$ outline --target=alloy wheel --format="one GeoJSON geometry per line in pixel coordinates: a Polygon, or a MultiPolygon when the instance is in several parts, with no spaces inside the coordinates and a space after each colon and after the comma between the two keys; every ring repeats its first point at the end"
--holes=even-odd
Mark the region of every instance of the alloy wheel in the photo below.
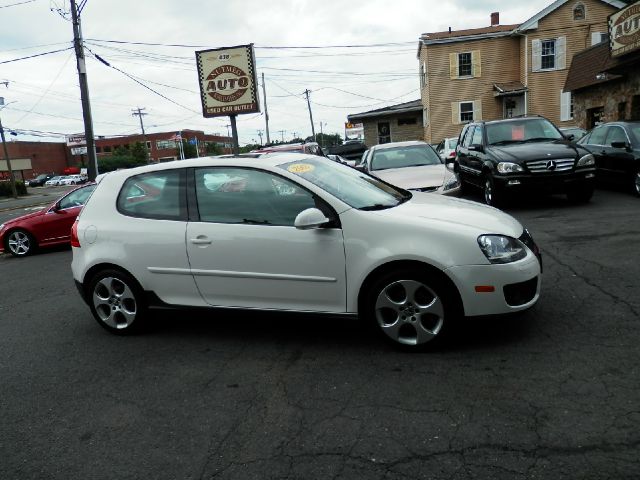
{"type": "Polygon", "coordinates": [[[115,277],[109,276],[101,279],[94,286],[92,299],[95,311],[102,322],[114,329],[126,329],[135,321],[137,312],[137,303],[135,295],[130,287],[122,279],[115,277]]]}
{"type": "Polygon", "coordinates": [[[492,205],[493,197],[493,186],[491,180],[488,178],[486,178],[485,181],[484,189],[484,193],[485,203],[489,205],[492,205]]]}
{"type": "Polygon", "coordinates": [[[635,191],[636,195],[640,196],[640,170],[638,171],[637,171],[635,175],[634,182],[635,191]]]}
{"type": "Polygon", "coordinates": [[[7,245],[11,253],[16,256],[22,256],[27,255],[30,251],[32,246],[30,237],[27,233],[18,230],[11,233],[8,237],[7,241],[7,245]]]}
{"type": "Polygon", "coordinates": [[[442,301],[434,291],[422,282],[414,280],[398,280],[389,284],[379,292],[375,305],[375,315],[378,325],[389,338],[403,345],[421,345],[434,339],[442,329],[444,317],[444,306],[442,301]]]}

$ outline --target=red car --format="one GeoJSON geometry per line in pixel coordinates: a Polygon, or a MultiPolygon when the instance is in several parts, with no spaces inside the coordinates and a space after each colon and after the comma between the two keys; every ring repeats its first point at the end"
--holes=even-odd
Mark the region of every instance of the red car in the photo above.
{"type": "Polygon", "coordinates": [[[8,221],[0,226],[0,252],[5,251],[17,257],[26,256],[34,252],[37,248],[65,244],[69,244],[71,228],[80,211],[95,188],[96,184],[90,184],[73,190],[62,197],[53,204],[37,212],[25,215],[8,221]]]}

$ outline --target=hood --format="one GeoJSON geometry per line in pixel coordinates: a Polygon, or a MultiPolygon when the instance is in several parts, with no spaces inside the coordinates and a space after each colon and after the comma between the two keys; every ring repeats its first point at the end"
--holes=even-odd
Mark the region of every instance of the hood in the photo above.
{"type": "Polygon", "coordinates": [[[506,235],[517,238],[523,233],[523,227],[516,219],[504,212],[492,207],[467,200],[420,192],[412,192],[413,196],[411,200],[394,208],[379,212],[386,212],[390,215],[399,215],[409,218],[418,218],[462,225],[477,229],[479,234],[487,234],[492,233],[506,235]]]}
{"type": "Polygon", "coordinates": [[[443,163],[436,165],[429,165],[388,169],[369,172],[374,176],[379,178],[391,184],[404,189],[413,189],[435,187],[440,187],[444,182],[449,172],[443,163]]]}
{"type": "Polygon", "coordinates": [[[46,205],[41,210],[24,215],[14,218],[8,220],[4,222],[0,222],[6,225],[11,225],[17,222],[22,222],[26,220],[32,219],[43,216],[49,209],[52,205],[46,205]]]}
{"type": "Polygon", "coordinates": [[[499,161],[507,161],[516,163],[520,163],[535,160],[554,160],[564,158],[576,158],[580,153],[580,156],[588,153],[585,149],[563,140],[556,141],[523,143],[497,146],[488,146],[486,150],[491,154],[499,161]]]}

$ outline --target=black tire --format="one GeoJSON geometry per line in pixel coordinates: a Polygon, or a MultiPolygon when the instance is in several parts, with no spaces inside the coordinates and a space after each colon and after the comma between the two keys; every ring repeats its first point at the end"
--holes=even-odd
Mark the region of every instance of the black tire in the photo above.
{"type": "Polygon", "coordinates": [[[593,195],[594,191],[594,185],[582,185],[580,187],[575,187],[567,192],[567,197],[571,202],[576,203],[588,203],[591,199],[593,195]]]}
{"type": "Polygon", "coordinates": [[[632,185],[633,189],[633,192],[636,196],[640,197],[640,169],[639,169],[634,173],[632,185]]]}
{"type": "Polygon", "coordinates": [[[452,324],[459,315],[460,309],[456,295],[447,289],[446,284],[425,272],[414,269],[403,269],[384,274],[372,284],[362,306],[367,321],[392,345],[406,351],[422,351],[440,344],[452,328],[452,324]]]}
{"type": "Polygon", "coordinates": [[[491,174],[487,173],[483,178],[483,188],[482,186],[483,193],[483,197],[486,204],[492,206],[496,208],[502,208],[506,203],[506,193],[503,188],[498,187],[496,183],[491,174]]]}
{"type": "Polygon", "coordinates": [[[97,322],[110,333],[124,335],[140,332],[144,326],[148,310],[142,288],[132,276],[120,270],[112,269],[108,269],[97,272],[91,279],[87,287],[87,300],[92,313],[97,322]]]}
{"type": "Polygon", "coordinates": [[[37,242],[31,234],[25,230],[21,229],[16,229],[9,232],[5,237],[5,251],[16,257],[24,257],[33,254],[37,248],[37,242]]]}

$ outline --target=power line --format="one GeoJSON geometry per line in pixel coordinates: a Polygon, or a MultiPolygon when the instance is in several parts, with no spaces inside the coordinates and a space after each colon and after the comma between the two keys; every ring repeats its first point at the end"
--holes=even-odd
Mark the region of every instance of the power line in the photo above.
{"type": "MultiPolygon", "coordinates": [[[[351,48],[370,48],[395,46],[412,45],[416,44],[416,40],[401,42],[395,42],[368,44],[327,45],[299,46],[261,46],[257,45],[253,48],[260,49],[280,49],[284,50],[295,49],[295,50],[306,49],[351,48]]],[[[151,46],[160,46],[186,48],[209,48],[211,45],[179,44],[170,44],[151,42],[128,41],[122,40],[115,40],[90,38],[86,39],[95,42],[151,46]]]]}
{"type": "Polygon", "coordinates": [[[33,58],[43,56],[73,49],[73,47],[67,47],[69,48],[60,49],[41,53],[23,57],[12,59],[10,60],[0,61],[0,64],[3,64],[10,63],[33,58]]]}
{"type": "Polygon", "coordinates": [[[9,7],[21,5],[33,2],[37,0],[27,0],[25,1],[24,1],[16,3],[4,5],[0,5],[0,8],[7,8],[9,7]]]}

